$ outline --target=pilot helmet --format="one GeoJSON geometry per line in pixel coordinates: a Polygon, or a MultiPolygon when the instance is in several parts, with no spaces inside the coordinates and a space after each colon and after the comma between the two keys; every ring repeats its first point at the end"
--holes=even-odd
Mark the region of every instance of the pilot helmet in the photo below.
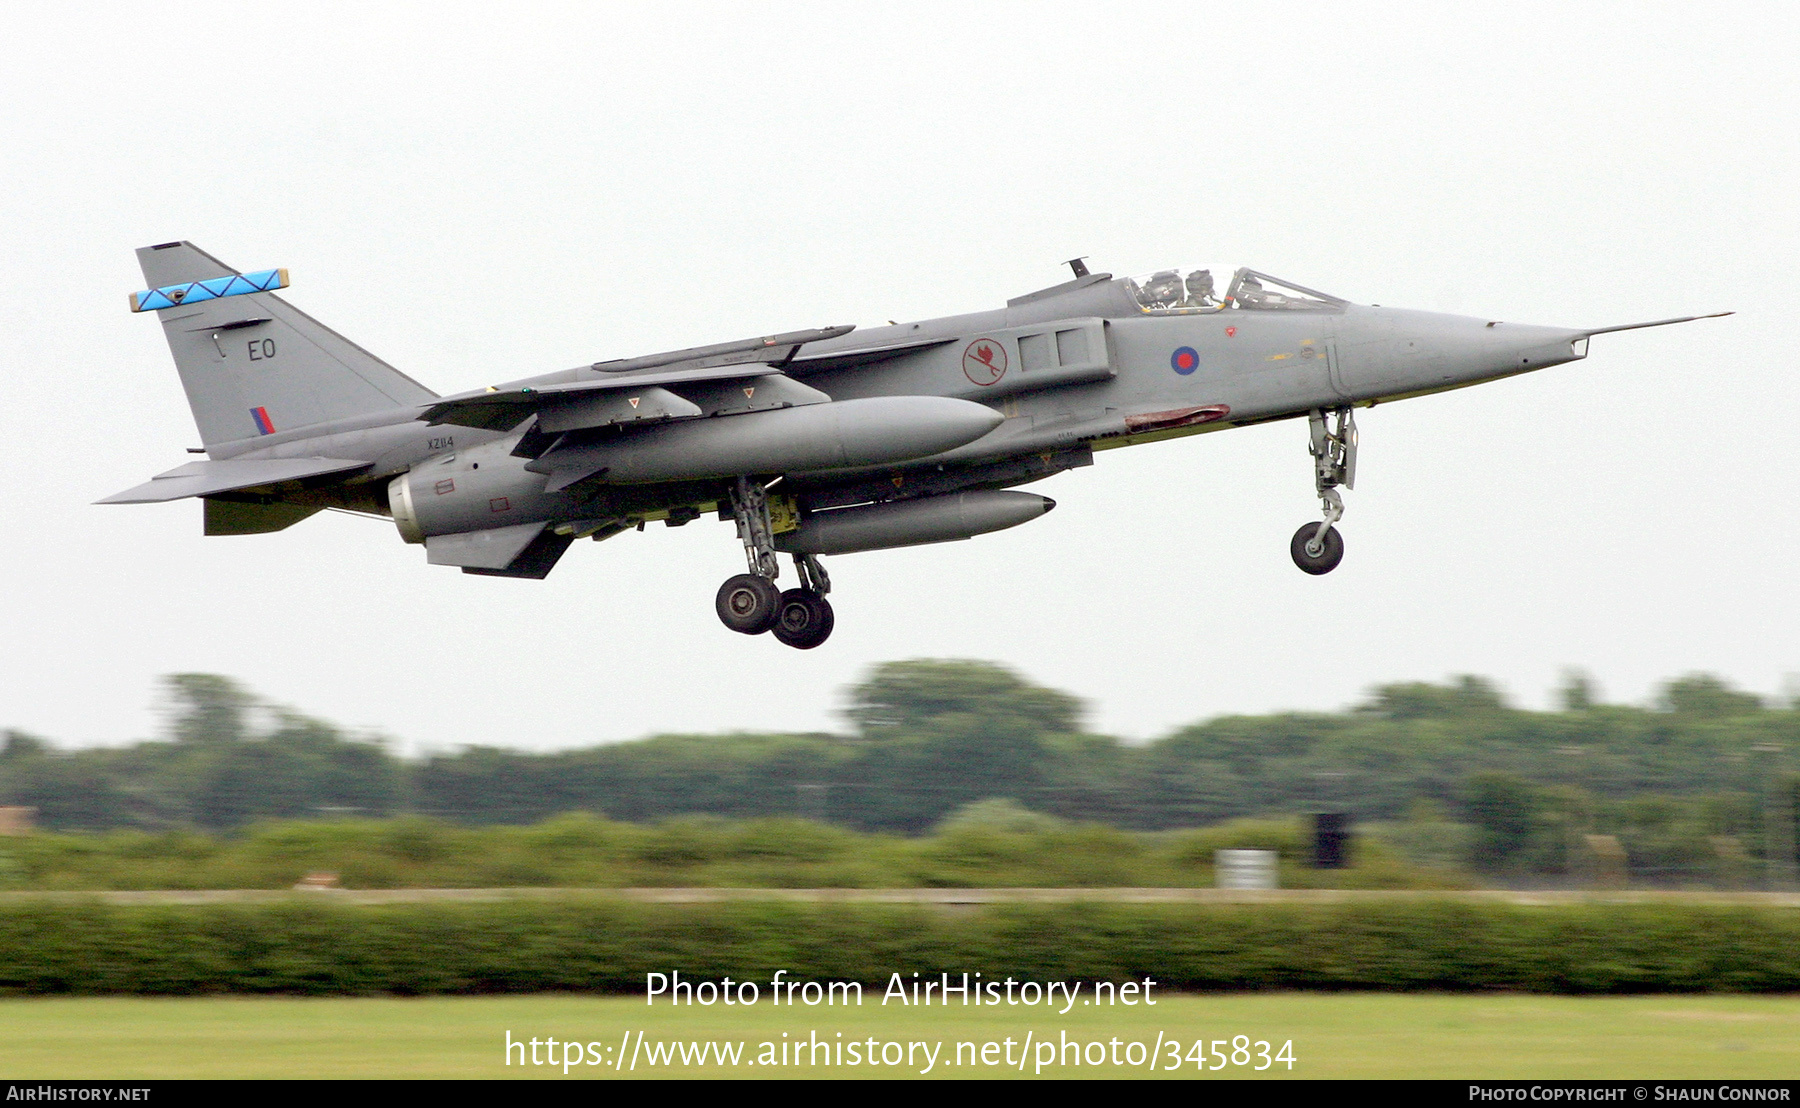
{"type": "Polygon", "coordinates": [[[1181,299],[1184,291],[1179,273],[1174,270],[1156,272],[1145,282],[1145,292],[1148,299],[1154,302],[1172,302],[1181,299]]]}

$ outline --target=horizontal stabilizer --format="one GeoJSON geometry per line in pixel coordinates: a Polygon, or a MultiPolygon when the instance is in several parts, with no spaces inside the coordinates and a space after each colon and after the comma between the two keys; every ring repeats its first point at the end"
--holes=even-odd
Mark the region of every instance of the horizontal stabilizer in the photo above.
{"type": "Polygon", "coordinates": [[[428,564],[457,566],[476,569],[503,570],[525,551],[546,527],[545,521],[464,533],[428,537],[425,541],[428,564]]]}
{"type": "Polygon", "coordinates": [[[223,460],[196,461],[158,475],[149,482],[98,501],[102,504],[154,503],[221,493],[336,473],[347,473],[368,468],[369,462],[344,459],[314,457],[290,459],[223,460]]]}

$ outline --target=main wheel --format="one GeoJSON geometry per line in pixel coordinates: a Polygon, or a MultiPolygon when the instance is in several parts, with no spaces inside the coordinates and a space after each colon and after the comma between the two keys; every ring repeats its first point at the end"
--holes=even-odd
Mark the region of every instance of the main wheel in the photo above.
{"type": "Polygon", "coordinates": [[[824,597],[810,590],[797,588],[781,593],[778,617],[772,629],[775,638],[785,644],[798,649],[811,649],[820,645],[829,637],[834,627],[835,620],[832,607],[824,597]]]}
{"type": "Polygon", "coordinates": [[[1320,575],[1330,572],[1340,563],[1344,554],[1344,542],[1338,529],[1334,527],[1325,533],[1321,551],[1315,555],[1308,552],[1307,547],[1324,523],[1308,523],[1300,528],[1294,535],[1290,545],[1290,553],[1296,565],[1309,574],[1320,575]]]}
{"type": "Polygon", "coordinates": [[[716,599],[716,611],[725,626],[741,633],[755,635],[770,630],[779,616],[783,595],[772,581],[758,575],[742,574],[728,579],[719,589],[716,599]]]}

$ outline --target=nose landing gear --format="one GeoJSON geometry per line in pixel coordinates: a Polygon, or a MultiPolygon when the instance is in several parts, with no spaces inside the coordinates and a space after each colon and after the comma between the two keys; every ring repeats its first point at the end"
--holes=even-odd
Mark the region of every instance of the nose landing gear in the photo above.
{"type": "Polygon", "coordinates": [[[1339,531],[1330,528],[1330,523],[1309,523],[1301,526],[1290,542],[1290,553],[1296,565],[1308,574],[1321,575],[1329,572],[1338,565],[1344,555],[1344,542],[1339,531]]]}
{"type": "Polygon", "coordinates": [[[1345,512],[1338,486],[1351,490],[1354,486],[1357,446],[1357,434],[1351,406],[1335,409],[1335,428],[1329,425],[1326,411],[1314,408],[1309,414],[1309,452],[1314,459],[1315,487],[1322,504],[1324,519],[1322,523],[1302,525],[1290,542],[1290,553],[1296,565],[1305,572],[1315,575],[1327,574],[1341,562],[1344,552],[1344,540],[1334,526],[1345,512]]]}
{"type": "Polygon", "coordinates": [[[824,595],[830,591],[830,579],[814,555],[796,554],[793,561],[801,586],[784,592],[774,583],[779,571],[765,486],[748,478],[738,478],[732,491],[731,503],[740,539],[743,543],[750,572],[727,579],[716,596],[716,611],[724,625],[732,630],[751,635],[772,631],[777,640],[796,649],[812,649],[826,641],[835,626],[834,612],[824,595]]]}

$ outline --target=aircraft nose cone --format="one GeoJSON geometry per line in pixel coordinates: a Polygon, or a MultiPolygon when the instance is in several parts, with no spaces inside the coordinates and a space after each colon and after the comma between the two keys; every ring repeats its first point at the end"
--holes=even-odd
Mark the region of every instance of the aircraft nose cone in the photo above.
{"type": "Polygon", "coordinates": [[[1346,390],[1358,396],[1392,397],[1442,390],[1544,368],[1585,357],[1585,331],[1405,310],[1376,309],[1342,327],[1339,338],[1339,376],[1346,390]]]}
{"type": "Polygon", "coordinates": [[[1585,333],[1562,328],[1515,324],[1493,321],[1483,325],[1483,331],[1488,333],[1481,360],[1493,371],[1505,373],[1522,372],[1577,360],[1586,357],[1588,338],[1585,333]]]}

